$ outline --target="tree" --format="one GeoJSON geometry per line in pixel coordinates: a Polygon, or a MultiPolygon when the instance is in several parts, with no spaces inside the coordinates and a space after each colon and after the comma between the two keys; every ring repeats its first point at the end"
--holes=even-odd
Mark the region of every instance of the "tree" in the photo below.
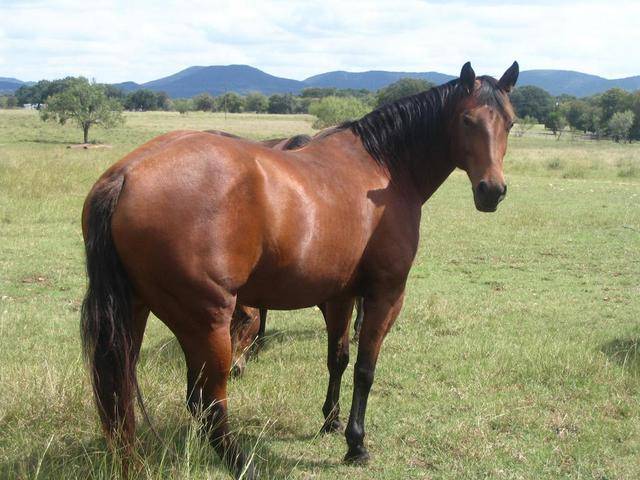
{"type": "Polygon", "coordinates": [[[172,102],[173,104],[173,108],[181,114],[185,114],[189,111],[194,110],[194,102],[190,99],[176,99],[172,102]]]}
{"type": "Polygon", "coordinates": [[[118,100],[123,106],[127,96],[124,90],[120,88],[113,85],[107,84],[103,84],[105,95],[109,98],[118,100]]]}
{"type": "Polygon", "coordinates": [[[376,103],[378,107],[395,101],[408,96],[413,95],[432,88],[434,84],[423,79],[407,78],[402,78],[382,89],[379,90],[376,96],[376,103]]]}
{"type": "Polygon", "coordinates": [[[583,100],[574,99],[562,105],[562,112],[571,128],[585,132],[587,131],[582,121],[586,119],[585,115],[589,107],[588,103],[583,100]]]}
{"type": "Polygon", "coordinates": [[[257,92],[253,92],[248,94],[245,98],[245,111],[250,112],[263,113],[267,111],[269,106],[269,102],[267,97],[261,93],[257,92]]]}
{"type": "Polygon", "coordinates": [[[545,127],[552,131],[558,141],[567,123],[566,119],[560,110],[556,109],[547,116],[547,120],[545,122],[545,127]]]}
{"type": "Polygon", "coordinates": [[[84,144],[88,142],[88,131],[94,125],[100,125],[106,128],[112,127],[123,121],[121,104],[117,101],[107,97],[102,85],[91,83],[85,78],[81,77],[70,81],[67,89],[51,96],[46,101],[46,106],[39,111],[42,121],[52,120],[64,124],[69,120],[73,120],[83,131],[84,144]]]}
{"type": "Polygon", "coordinates": [[[172,109],[172,101],[166,92],[162,91],[155,93],[156,99],[156,108],[164,111],[168,111],[172,109]]]}
{"type": "Polygon", "coordinates": [[[555,102],[552,96],[547,92],[539,87],[531,86],[522,86],[514,89],[510,95],[511,102],[518,116],[522,118],[530,116],[537,120],[538,123],[546,123],[548,115],[554,110],[555,102]]]}
{"type": "Polygon", "coordinates": [[[269,113],[284,114],[290,114],[294,112],[296,108],[296,101],[295,97],[291,94],[274,94],[269,97],[269,104],[268,109],[269,113]]]}
{"type": "Polygon", "coordinates": [[[309,107],[309,113],[316,116],[318,119],[314,124],[314,128],[323,128],[341,123],[342,122],[359,118],[369,112],[369,108],[361,101],[353,97],[327,97],[313,103],[309,107]]]}
{"type": "Polygon", "coordinates": [[[632,109],[634,113],[634,122],[631,129],[630,134],[630,140],[640,140],[640,90],[638,90],[633,94],[632,109]]]}
{"type": "Polygon", "coordinates": [[[242,98],[237,93],[233,92],[228,92],[216,98],[217,110],[220,111],[232,113],[237,113],[242,112],[244,106],[244,102],[242,98]]]}
{"type": "Polygon", "coordinates": [[[622,112],[632,108],[633,98],[632,94],[619,88],[613,88],[596,97],[597,102],[602,109],[602,120],[606,125],[608,122],[616,112],[622,112]]]}
{"type": "Polygon", "coordinates": [[[608,123],[608,131],[613,140],[617,142],[628,140],[634,121],[634,113],[629,110],[622,112],[615,112],[612,116],[608,123]]]}
{"type": "Polygon", "coordinates": [[[67,77],[67,78],[50,81],[46,80],[42,80],[33,85],[22,85],[16,92],[17,101],[19,105],[29,104],[34,105],[39,109],[46,101],[48,97],[62,92],[71,85],[71,83],[76,80],[72,77],[67,77]]]}
{"type": "Polygon", "coordinates": [[[210,94],[206,93],[202,93],[193,98],[193,101],[195,110],[202,111],[213,111],[215,108],[215,99],[210,94]]]}
{"type": "Polygon", "coordinates": [[[127,110],[134,111],[143,111],[156,110],[158,106],[156,94],[152,91],[147,89],[140,89],[128,94],[124,104],[124,106],[127,110]]]}

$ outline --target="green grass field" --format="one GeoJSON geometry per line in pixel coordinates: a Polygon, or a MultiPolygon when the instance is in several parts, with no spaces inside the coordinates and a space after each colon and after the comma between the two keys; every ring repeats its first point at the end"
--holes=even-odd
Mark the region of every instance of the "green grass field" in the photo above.
{"type": "MultiPolygon", "coordinates": [[[[467,176],[457,171],[424,207],[421,246],[409,280],[406,306],[383,346],[367,413],[367,442],[373,459],[368,467],[349,467],[340,462],[347,448],[343,435],[317,436],[326,386],[326,335],[319,311],[272,312],[268,326],[269,344],[258,360],[249,364],[244,378],[230,382],[230,405],[233,427],[253,450],[264,479],[542,478],[640,479],[640,146],[573,140],[566,134],[560,141],[536,136],[512,138],[505,164],[510,193],[495,215],[476,212],[467,176]]],[[[84,151],[65,147],[81,140],[81,130],[41,122],[33,112],[0,111],[0,479],[105,479],[117,476],[117,462],[106,453],[80,352],[78,312],[85,284],[79,215],[85,194],[102,171],[125,153],[158,134],[178,128],[217,128],[258,139],[311,132],[312,117],[294,116],[151,113],[128,114],[125,126],[109,131],[94,129],[92,137],[113,147],[84,151]]],[[[185,375],[181,352],[169,331],[155,318],[149,324],[138,371],[143,393],[161,444],[144,423],[139,423],[141,479],[223,479],[228,478],[212,450],[201,442],[184,405],[185,375]]],[[[355,350],[343,381],[342,411],[349,412],[355,350]]]]}

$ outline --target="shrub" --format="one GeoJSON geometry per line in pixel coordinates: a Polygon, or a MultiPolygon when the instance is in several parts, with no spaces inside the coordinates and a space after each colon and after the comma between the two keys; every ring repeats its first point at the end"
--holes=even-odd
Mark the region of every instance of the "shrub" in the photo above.
{"type": "Polygon", "coordinates": [[[352,97],[338,97],[330,96],[313,103],[309,107],[309,113],[316,116],[317,120],[314,124],[314,128],[323,128],[341,123],[342,122],[359,118],[368,113],[369,109],[362,101],[352,97]]]}

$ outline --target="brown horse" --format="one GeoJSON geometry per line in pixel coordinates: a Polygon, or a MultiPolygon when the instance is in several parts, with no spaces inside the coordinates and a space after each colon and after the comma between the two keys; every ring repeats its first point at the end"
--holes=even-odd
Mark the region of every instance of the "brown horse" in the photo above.
{"type": "MultiPolygon", "coordinates": [[[[232,368],[231,373],[235,376],[242,375],[247,361],[264,344],[266,327],[267,310],[263,308],[258,309],[236,304],[230,328],[232,345],[232,368]]],[[[293,150],[303,147],[313,138],[305,134],[301,134],[292,137],[271,139],[259,142],[263,145],[278,150],[293,150]]],[[[242,139],[242,137],[219,130],[206,130],[205,132],[232,138],[242,139]]],[[[360,310],[358,310],[358,318],[360,318],[360,310]]]]}
{"type": "MultiPolygon", "coordinates": [[[[231,329],[232,351],[232,375],[240,377],[243,373],[247,362],[253,354],[257,353],[265,340],[267,310],[248,307],[237,304],[232,318],[231,329]]],[[[277,138],[259,142],[265,146],[281,150],[293,150],[305,147],[312,139],[311,135],[301,134],[288,138],[277,138]]],[[[357,297],[355,302],[356,316],[354,323],[354,342],[358,341],[364,313],[362,297],[357,297]]],[[[242,137],[226,132],[218,130],[205,130],[205,132],[233,138],[241,139],[242,137]]]]}
{"type": "Polygon", "coordinates": [[[83,342],[92,373],[95,396],[105,433],[130,447],[134,436],[135,368],[149,310],[174,332],[183,350],[187,366],[187,405],[193,413],[201,411],[213,446],[234,474],[255,478],[254,468],[228,431],[226,390],[231,358],[230,322],[236,303],[260,308],[293,309],[322,304],[328,332],[329,384],[324,409],[326,431],[341,429],[338,404],[341,378],[348,362],[348,330],[355,297],[364,296],[364,316],[354,371],[354,391],[346,433],[348,462],[364,462],[370,457],[364,445],[366,406],[382,341],[401,310],[406,282],[418,245],[421,207],[457,166],[468,173],[477,210],[493,212],[506,193],[502,164],[514,115],[507,94],[516,82],[519,67],[515,62],[498,81],[490,77],[476,77],[469,63],[463,66],[460,78],[422,93],[394,102],[319,136],[299,151],[278,151],[252,142],[200,132],[182,131],[162,135],[135,150],[106,171],[92,189],[84,205],[83,222],[89,284],[82,310],[83,342]]]}

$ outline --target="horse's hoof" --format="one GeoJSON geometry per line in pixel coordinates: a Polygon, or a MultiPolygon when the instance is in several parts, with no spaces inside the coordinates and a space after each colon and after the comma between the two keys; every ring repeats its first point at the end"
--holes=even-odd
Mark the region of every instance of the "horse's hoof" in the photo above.
{"type": "Polygon", "coordinates": [[[334,419],[331,421],[325,423],[322,427],[320,431],[321,434],[338,433],[343,433],[345,429],[344,424],[338,419],[334,419]]]}
{"type": "Polygon", "coordinates": [[[355,465],[365,465],[370,461],[370,456],[367,450],[362,446],[350,448],[344,458],[344,462],[348,464],[355,465]]]}

